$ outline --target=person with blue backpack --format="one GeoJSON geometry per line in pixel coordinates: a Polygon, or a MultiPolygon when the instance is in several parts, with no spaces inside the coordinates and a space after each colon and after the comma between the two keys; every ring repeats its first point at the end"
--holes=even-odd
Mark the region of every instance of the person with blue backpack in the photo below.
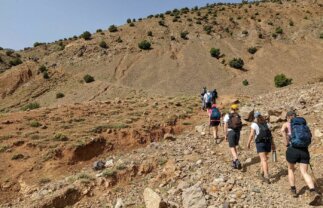
{"type": "Polygon", "coordinates": [[[219,124],[220,126],[221,114],[219,110],[216,105],[217,104],[213,104],[211,108],[207,110],[209,111],[208,112],[210,120],[210,128],[212,128],[213,133],[213,137],[216,144],[219,144],[218,129],[219,124]]]}
{"type": "Polygon", "coordinates": [[[310,154],[308,148],[311,143],[312,135],[310,130],[305,119],[301,117],[297,117],[296,113],[293,111],[289,111],[286,116],[287,122],[283,124],[281,131],[285,139],[285,143],[287,148],[286,153],[286,159],[288,163],[288,177],[291,188],[290,189],[292,197],[298,197],[297,191],[295,185],[295,167],[296,163],[299,163],[299,167],[302,175],[306,183],[310,190],[309,196],[310,198],[309,205],[315,205],[322,198],[315,188],[313,180],[311,176],[308,172],[308,166],[310,163],[310,154]]]}

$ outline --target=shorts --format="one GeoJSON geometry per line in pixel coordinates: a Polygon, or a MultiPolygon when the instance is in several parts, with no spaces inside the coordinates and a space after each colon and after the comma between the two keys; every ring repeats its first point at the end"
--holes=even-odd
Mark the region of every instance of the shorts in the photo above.
{"type": "Polygon", "coordinates": [[[229,145],[230,148],[235,147],[239,145],[240,135],[240,131],[237,131],[231,130],[227,132],[229,133],[227,135],[228,139],[229,145]]]}
{"type": "Polygon", "coordinates": [[[220,122],[221,121],[212,121],[211,119],[210,123],[210,127],[212,127],[219,126],[220,122]]]}
{"type": "Polygon", "coordinates": [[[212,103],[206,103],[205,105],[207,109],[210,109],[212,107],[212,103]]]}
{"type": "Polygon", "coordinates": [[[256,143],[256,147],[257,153],[265,152],[267,153],[271,152],[271,148],[272,144],[268,142],[266,143],[256,143]]]}
{"type": "Polygon", "coordinates": [[[286,159],[289,163],[294,164],[298,163],[309,164],[310,162],[310,156],[309,152],[307,148],[304,149],[296,148],[289,146],[286,151],[286,159]]]}

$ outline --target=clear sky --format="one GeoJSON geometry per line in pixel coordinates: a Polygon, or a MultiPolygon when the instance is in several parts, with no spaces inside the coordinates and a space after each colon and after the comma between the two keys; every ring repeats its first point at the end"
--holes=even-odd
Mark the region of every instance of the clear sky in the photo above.
{"type": "Polygon", "coordinates": [[[128,18],[135,18],[146,17],[151,14],[161,13],[171,9],[178,8],[200,6],[204,6],[208,3],[223,2],[241,2],[241,0],[223,0],[219,1],[211,0],[0,0],[0,46],[4,48],[21,49],[25,47],[31,47],[34,42],[52,42],[59,39],[71,37],[74,35],[78,35],[87,30],[94,33],[98,28],[105,29],[111,24],[119,25],[124,24],[128,18]]]}

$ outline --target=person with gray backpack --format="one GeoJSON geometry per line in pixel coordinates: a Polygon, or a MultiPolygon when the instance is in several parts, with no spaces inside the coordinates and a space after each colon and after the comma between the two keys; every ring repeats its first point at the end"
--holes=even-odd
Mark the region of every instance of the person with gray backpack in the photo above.
{"type": "Polygon", "coordinates": [[[286,159],[288,163],[288,177],[291,188],[290,189],[292,197],[298,197],[297,191],[295,185],[295,167],[296,163],[299,163],[299,167],[302,175],[306,183],[310,190],[309,197],[309,205],[316,205],[321,199],[321,195],[317,191],[314,186],[314,182],[311,176],[308,172],[308,166],[310,163],[310,154],[308,148],[311,143],[312,135],[310,130],[305,119],[301,117],[297,117],[295,111],[291,111],[287,113],[287,122],[283,124],[281,131],[282,134],[285,139],[285,143],[287,148],[286,153],[286,159]]]}
{"type": "Polygon", "coordinates": [[[265,119],[260,113],[261,112],[255,112],[254,115],[254,121],[251,125],[251,131],[249,137],[247,148],[250,149],[252,140],[254,140],[256,145],[256,149],[261,161],[261,169],[260,174],[259,174],[262,180],[267,183],[270,184],[269,170],[268,163],[268,154],[273,150],[275,150],[275,144],[273,139],[272,134],[267,123],[265,119]]]}

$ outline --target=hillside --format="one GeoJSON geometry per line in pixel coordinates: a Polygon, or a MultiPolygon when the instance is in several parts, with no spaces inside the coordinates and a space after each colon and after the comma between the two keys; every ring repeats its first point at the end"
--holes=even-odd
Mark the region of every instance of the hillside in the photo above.
{"type": "MultiPolygon", "coordinates": [[[[29,102],[37,101],[43,106],[49,106],[55,104],[96,100],[104,100],[108,98],[129,96],[136,91],[143,90],[153,93],[168,95],[189,94],[196,95],[204,85],[210,88],[217,88],[222,94],[237,95],[253,95],[270,91],[275,89],[273,80],[275,75],[282,73],[293,80],[293,85],[302,85],[309,82],[315,82],[323,78],[323,60],[321,56],[323,49],[321,36],[323,25],[322,18],[323,14],[322,1],[283,1],[282,4],[269,2],[249,4],[211,4],[203,8],[183,9],[168,11],[164,14],[152,15],[148,18],[140,19],[125,25],[117,27],[117,31],[101,30],[91,36],[90,40],[75,37],[47,44],[38,43],[36,47],[16,52],[21,56],[22,64],[13,67],[0,75],[1,109],[19,107],[29,102]],[[244,62],[243,70],[235,69],[228,65],[232,58],[241,58],[244,62]],[[143,40],[148,40],[152,45],[150,50],[141,50],[137,44],[143,40]],[[95,78],[95,82],[85,84],[82,77],[88,73],[95,78]],[[48,70],[48,79],[44,79],[42,74],[37,71],[43,64],[48,70]],[[210,48],[219,48],[221,53],[218,59],[210,55],[210,48]],[[63,99],[57,100],[54,95],[59,92],[66,94],[63,99]],[[255,54],[250,54],[247,49],[254,46],[257,50],[255,54]],[[241,82],[247,78],[249,86],[244,87],[241,82]],[[103,48],[99,46],[100,41],[105,41],[107,47],[103,48]],[[181,33],[187,31],[187,37],[181,37],[181,33]]],[[[5,58],[5,49],[0,54],[4,62],[4,70],[8,68],[9,57],[5,58]]]]}

